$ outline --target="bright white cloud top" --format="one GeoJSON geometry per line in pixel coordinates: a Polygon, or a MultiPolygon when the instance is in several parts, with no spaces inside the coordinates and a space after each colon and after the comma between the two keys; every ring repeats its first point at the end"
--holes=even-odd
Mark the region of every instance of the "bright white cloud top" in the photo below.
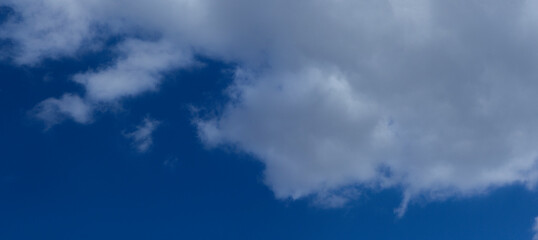
{"type": "Polygon", "coordinates": [[[93,108],[158,89],[162,73],[171,69],[190,67],[195,55],[238,64],[234,84],[227,90],[232,101],[225,106],[221,115],[197,119],[200,138],[209,146],[231,146],[253,155],[265,164],[265,181],[279,198],[300,198],[313,196],[334,206],[358,195],[349,189],[360,187],[379,189],[397,187],[404,189],[403,212],[408,201],[420,197],[433,199],[482,193],[492,188],[517,183],[531,187],[537,182],[538,132],[538,47],[538,4],[533,1],[484,1],[389,0],[287,1],[211,0],[105,1],[47,0],[38,2],[26,0],[2,0],[19,14],[3,25],[0,36],[13,40],[16,50],[13,59],[17,64],[34,65],[47,58],[75,57],[79,53],[104,47],[103,40],[113,36],[123,36],[127,39],[117,46],[119,59],[109,67],[78,74],[73,79],[87,89],[84,97],[71,94],[45,100],[38,105],[38,117],[53,125],[66,116],[82,123],[90,122],[93,108]]]}

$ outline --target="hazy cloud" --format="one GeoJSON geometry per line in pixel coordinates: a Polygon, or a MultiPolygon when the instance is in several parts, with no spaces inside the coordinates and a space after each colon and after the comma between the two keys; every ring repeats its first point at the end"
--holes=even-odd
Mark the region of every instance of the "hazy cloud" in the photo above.
{"type": "Polygon", "coordinates": [[[35,117],[41,120],[45,123],[48,128],[63,121],[67,117],[79,123],[85,124],[92,121],[91,112],[93,111],[92,106],[76,95],[70,94],[64,94],[60,99],[53,98],[49,98],[45,100],[40,103],[34,108],[32,112],[35,117]]]}
{"type": "Polygon", "coordinates": [[[149,118],[145,118],[139,126],[138,125],[134,131],[125,133],[125,136],[133,141],[133,144],[139,152],[145,152],[149,150],[153,143],[153,139],[152,134],[157,129],[160,124],[160,122],[156,120],[149,118]]]}

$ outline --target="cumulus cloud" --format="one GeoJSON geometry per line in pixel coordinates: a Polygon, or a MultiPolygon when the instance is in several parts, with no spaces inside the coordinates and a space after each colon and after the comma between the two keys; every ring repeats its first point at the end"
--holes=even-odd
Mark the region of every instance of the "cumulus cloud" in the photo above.
{"type": "Polygon", "coordinates": [[[472,196],[496,187],[517,183],[533,186],[537,181],[538,113],[535,109],[538,69],[538,51],[535,45],[538,40],[538,5],[530,1],[488,1],[394,0],[284,1],[213,0],[105,1],[46,0],[36,6],[29,0],[4,0],[20,17],[6,22],[0,36],[13,40],[18,49],[14,59],[20,64],[33,64],[45,58],[71,57],[88,48],[85,43],[98,48],[100,39],[110,36],[129,36],[118,48],[120,59],[111,66],[75,75],[74,80],[86,87],[85,95],[79,96],[81,111],[63,105],[63,98],[46,100],[40,104],[43,118],[56,122],[58,112],[84,123],[86,114],[100,104],[158,89],[162,73],[168,69],[186,67],[193,54],[236,64],[235,82],[226,90],[232,100],[217,115],[203,116],[196,120],[200,138],[210,147],[231,146],[253,155],[265,164],[265,183],[272,188],[278,198],[301,198],[313,196],[317,201],[337,206],[360,195],[342,189],[381,188],[403,188],[404,201],[398,213],[404,213],[407,203],[419,197],[438,199],[453,196],[472,196]],[[138,37],[155,36],[153,40],[138,37]]]}
{"type": "Polygon", "coordinates": [[[149,150],[153,143],[153,139],[152,136],[153,132],[157,129],[161,122],[150,118],[145,118],[139,126],[138,125],[134,131],[125,133],[125,136],[133,141],[133,144],[139,152],[145,152],[149,150]]]}

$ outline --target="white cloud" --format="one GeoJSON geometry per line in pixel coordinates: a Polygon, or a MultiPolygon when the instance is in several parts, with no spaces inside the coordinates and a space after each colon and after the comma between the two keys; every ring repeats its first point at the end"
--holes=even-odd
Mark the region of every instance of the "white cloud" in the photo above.
{"type": "Polygon", "coordinates": [[[49,127],[60,122],[59,119],[63,119],[63,115],[70,116],[76,121],[83,123],[87,122],[91,119],[93,111],[103,105],[114,103],[124,98],[138,95],[145,92],[157,90],[158,87],[162,80],[162,74],[167,71],[175,68],[185,66],[191,64],[190,55],[182,51],[177,49],[172,44],[162,41],[152,42],[129,39],[117,47],[117,51],[120,56],[113,65],[105,68],[78,74],[73,77],[74,81],[85,87],[85,95],[82,97],[72,94],[67,94],[61,99],[50,98],[45,100],[37,106],[34,110],[38,118],[44,120],[49,127]],[[55,106],[59,106],[62,108],[57,111],[55,106]],[[77,101],[69,103],[73,99],[77,101]]]}
{"type": "Polygon", "coordinates": [[[0,4],[6,4],[9,6],[14,7],[19,19],[14,19],[3,24],[0,30],[0,37],[12,39],[17,45],[17,51],[14,57],[15,61],[19,64],[30,65],[34,65],[44,58],[58,58],[64,56],[71,56],[78,51],[83,43],[88,43],[96,34],[95,29],[92,29],[90,16],[88,11],[85,11],[84,6],[75,1],[63,0],[47,1],[15,0],[4,0],[0,4]]]}
{"type": "MultiPolygon", "coordinates": [[[[19,64],[33,64],[45,58],[70,57],[87,48],[85,42],[98,47],[100,38],[117,35],[129,37],[118,49],[121,58],[109,67],[76,75],[74,79],[85,87],[87,93],[79,98],[82,110],[54,107],[54,112],[81,119],[102,103],[113,102],[157,89],[164,71],[188,66],[193,53],[239,65],[235,81],[228,91],[233,100],[222,109],[222,115],[197,119],[199,134],[204,143],[211,146],[233,146],[256,157],[266,165],[265,180],[279,198],[300,198],[311,196],[330,205],[338,205],[360,194],[345,194],[342,188],[403,188],[405,198],[400,213],[404,212],[407,202],[422,197],[437,199],[453,196],[471,196],[499,186],[517,183],[533,186],[537,181],[538,114],[535,110],[538,69],[538,50],[534,47],[538,39],[537,4],[524,1],[448,1],[434,0],[406,1],[352,0],[326,1],[283,1],[214,0],[104,1],[47,0],[35,7],[29,0],[11,1],[9,3],[22,17],[22,21],[11,21],[1,34],[21,46],[15,58],[19,64]],[[134,40],[135,36],[156,36],[155,40],[134,40]]],[[[62,99],[53,99],[39,105],[58,106],[62,99]]],[[[44,119],[56,119],[55,115],[45,115],[44,119]]]]}
{"type": "Polygon", "coordinates": [[[113,66],[95,71],[75,75],[73,80],[85,86],[86,92],[86,97],[96,102],[103,101],[112,101],[123,97],[134,96],[147,91],[156,90],[162,78],[161,75],[164,71],[190,64],[190,55],[175,47],[172,43],[160,41],[156,42],[150,42],[130,39],[123,42],[119,47],[119,52],[123,55],[113,66]]]}
{"type": "Polygon", "coordinates": [[[77,122],[84,124],[92,122],[91,112],[93,111],[92,106],[88,104],[82,99],[79,96],[71,94],[65,94],[59,99],[54,98],[50,98],[45,100],[40,103],[34,108],[33,113],[38,118],[44,121],[48,128],[65,120],[65,117],[68,117],[77,122]]]}
{"type": "Polygon", "coordinates": [[[131,132],[125,133],[125,136],[133,141],[133,144],[139,152],[145,152],[149,150],[153,143],[153,139],[152,136],[153,132],[157,129],[160,124],[160,122],[156,120],[149,118],[145,118],[141,124],[137,126],[135,130],[131,132]]]}

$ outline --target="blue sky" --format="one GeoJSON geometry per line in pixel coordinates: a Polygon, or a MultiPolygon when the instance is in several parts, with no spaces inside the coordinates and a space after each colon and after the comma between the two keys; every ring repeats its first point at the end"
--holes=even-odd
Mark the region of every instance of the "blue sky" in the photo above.
{"type": "Polygon", "coordinates": [[[537,4],[476,1],[470,4],[433,1],[370,1],[310,2],[260,1],[257,7],[244,0],[191,2],[184,0],[147,2],[49,0],[40,2],[1,0],[0,50],[0,122],[0,239],[432,239],[535,239],[535,218],[538,214],[537,168],[538,116],[534,114],[538,53],[534,48],[538,22],[532,11],[537,4]]]}
{"type": "Polygon", "coordinates": [[[263,165],[248,156],[224,150],[208,150],[199,141],[190,119],[191,114],[186,106],[212,104],[220,99],[222,88],[228,82],[227,65],[209,61],[203,71],[173,72],[169,76],[181,76],[184,80],[195,79],[187,88],[173,80],[167,82],[157,94],[150,94],[124,103],[125,111],[98,116],[96,122],[87,126],[68,122],[44,132],[42,124],[28,116],[27,111],[42,98],[56,93],[58,89],[73,88],[66,76],[94,62],[107,54],[100,53],[84,57],[77,61],[51,61],[36,69],[23,69],[7,64],[2,65],[2,73],[14,81],[2,81],[2,134],[0,140],[3,146],[1,167],[2,185],[0,237],[7,239],[254,239],[531,239],[532,220],[538,211],[538,196],[518,186],[501,188],[487,195],[468,199],[454,199],[431,203],[422,202],[411,207],[403,218],[397,218],[393,211],[401,201],[401,192],[397,190],[368,191],[356,201],[342,208],[328,209],[312,205],[308,200],[290,201],[276,199],[271,191],[262,183],[263,165]],[[140,154],[121,133],[135,127],[147,115],[161,120],[164,124],[154,133],[154,145],[149,152],[140,154]],[[159,107],[169,102],[175,102],[173,109],[159,107]],[[44,77],[52,75],[55,80],[43,81],[44,77]],[[172,167],[164,164],[167,160],[175,161],[172,167]]]}

